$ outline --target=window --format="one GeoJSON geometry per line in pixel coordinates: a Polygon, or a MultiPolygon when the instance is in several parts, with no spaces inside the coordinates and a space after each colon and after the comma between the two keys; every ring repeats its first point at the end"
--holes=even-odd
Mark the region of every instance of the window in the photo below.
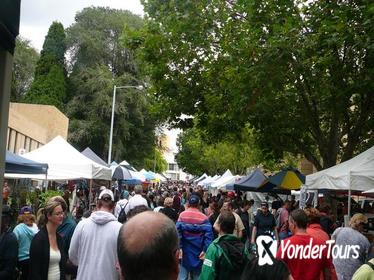
{"type": "Polygon", "coordinates": [[[168,170],[177,171],[178,171],[178,165],[175,163],[170,163],[168,164],[169,166],[168,170]]]}

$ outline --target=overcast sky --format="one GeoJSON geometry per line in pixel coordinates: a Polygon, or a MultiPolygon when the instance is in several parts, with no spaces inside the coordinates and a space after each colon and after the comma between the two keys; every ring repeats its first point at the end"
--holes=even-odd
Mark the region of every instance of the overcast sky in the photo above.
{"type": "Polygon", "coordinates": [[[21,7],[20,32],[21,36],[30,40],[33,46],[39,51],[41,50],[43,43],[49,27],[53,21],[58,21],[62,23],[65,28],[69,26],[74,22],[74,18],[77,12],[82,10],[83,8],[91,6],[101,6],[127,10],[139,15],[143,15],[143,8],[139,0],[21,0],[21,7]]]}

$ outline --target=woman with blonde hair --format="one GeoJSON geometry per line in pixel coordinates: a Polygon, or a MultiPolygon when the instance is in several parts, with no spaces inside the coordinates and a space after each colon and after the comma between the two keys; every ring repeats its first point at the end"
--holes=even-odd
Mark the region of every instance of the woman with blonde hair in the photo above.
{"type": "Polygon", "coordinates": [[[36,280],[61,280],[65,279],[65,267],[67,259],[67,256],[63,249],[63,239],[57,232],[57,228],[63,222],[65,209],[66,211],[67,205],[61,196],[56,196],[49,199],[46,203],[44,208],[40,211],[39,224],[41,228],[32,241],[30,251],[30,268],[29,279],[36,280]]]}
{"type": "Polygon", "coordinates": [[[35,223],[35,217],[33,214],[32,208],[29,206],[25,206],[20,209],[18,219],[18,225],[14,228],[13,232],[17,238],[18,244],[18,265],[17,263],[18,268],[21,273],[20,280],[28,280],[29,264],[29,257],[30,259],[29,253],[31,242],[33,238],[38,231],[38,229],[35,223]]]}
{"type": "Polygon", "coordinates": [[[164,214],[167,216],[176,223],[176,222],[178,218],[178,213],[172,208],[173,204],[173,198],[169,197],[166,197],[164,201],[164,208],[160,209],[160,211],[159,212],[164,214]]]}

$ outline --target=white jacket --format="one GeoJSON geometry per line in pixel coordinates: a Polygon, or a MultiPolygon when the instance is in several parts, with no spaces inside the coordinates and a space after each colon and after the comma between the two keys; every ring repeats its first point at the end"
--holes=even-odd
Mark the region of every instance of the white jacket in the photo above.
{"type": "Polygon", "coordinates": [[[78,268],[77,280],[92,280],[96,279],[115,280],[119,280],[119,275],[116,269],[116,264],[118,259],[117,254],[117,240],[120,228],[122,224],[118,222],[114,215],[108,212],[102,211],[97,211],[92,213],[90,217],[78,223],[71,240],[69,251],[69,258],[78,268]]]}

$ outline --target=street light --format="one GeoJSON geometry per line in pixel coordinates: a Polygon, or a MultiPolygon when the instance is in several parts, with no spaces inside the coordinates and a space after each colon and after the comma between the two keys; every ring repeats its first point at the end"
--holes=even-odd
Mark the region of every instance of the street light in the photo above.
{"type": "Polygon", "coordinates": [[[133,86],[118,86],[114,85],[113,95],[112,106],[111,122],[110,133],[109,143],[108,160],[108,164],[111,164],[112,145],[113,132],[114,116],[115,107],[116,95],[116,90],[119,89],[131,88],[135,88],[139,90],[143,90],[145,88],[141,85],[133,86]]]}

